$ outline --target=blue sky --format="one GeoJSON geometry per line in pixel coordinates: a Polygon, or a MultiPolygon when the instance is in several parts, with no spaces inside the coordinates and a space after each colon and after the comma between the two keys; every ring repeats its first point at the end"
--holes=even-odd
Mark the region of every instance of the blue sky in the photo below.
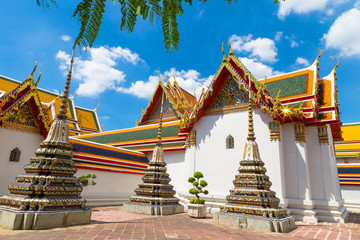
{"type": "MultiPolygon", "coordinates": [[[[92,49],[87,52],[76,52],[76,61],[71,90],[72,95],[79,89],[75,101],[78,106],[94,109],[100,101],[98,112],[101,124],[107,130],[132,127],[141,115],[141,109],[145,109],[158,80],[157,74],[159,70],[164,79],[166,74],[175,75],[179,84],[191,92],[200,90],[200,79],[208,83],[222,61],[221,45],[224,41],[226,55],[228,51],[227,41],[230,36],[235,54],[244,62],[256,77],[261,78],[308,67],[316,59],[319,47],[323,53],[320,59],[320,76],[324,77],[330,73],[336,63],[335,56],[341,61],[337,73],[341,119],[343,123],[360,122],[360,84],[358,79],[360,74],[360,1],[338,0],[289,0],[276,6],[271,0],[251,1],[240,0],[237,4],[228,5],[226,1],[212,0],[204,4],[194,1],[193,7],[185,6],[185,13],[178,19],[180,35],[179,49],[175,52],[166,53],[164,46],[161,26],[159,22],[152,25],[139,19],[133,33],[121,32],[119,27],[121,17],[118,5],[108,2],[103,24],[99,36],[92,49]]],[[[35,0],[26,1],[15,0],[4,3],[0,10],[0,74],[23,82],[30,73],[36,61],[43,75],[38,87],[57,92],[63,90],[72,42],[78,32],[79,26],[71,16],[77,2],[68,0],[58,1],[58,8],[52,6],[47,10],[37,7],[35,0]]]]}

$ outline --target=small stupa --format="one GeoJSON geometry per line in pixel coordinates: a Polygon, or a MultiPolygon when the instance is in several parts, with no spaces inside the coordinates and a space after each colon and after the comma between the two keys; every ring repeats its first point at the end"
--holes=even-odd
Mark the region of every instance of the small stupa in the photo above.
{"type": "MultiPolygon", "coordinates": [[[[279,207],[279,199],[275,197],[275,192],[270,190],[272,184],[266,174],[266,169],[263,162],[260,157],[259,150],[255,136],[253,122],[252,103],[251,92],[249,92],[248,123],[248,136],[244,151],[243,159],[240,161],[239,174],[235,176],[234,184],[235,188],[230,190],[230,195],[226,196],[227,204],[220,207],[220,212],[214,213],[214,222],[221,225],[244,228],[266,232],[288,232],[295,228],[295,219],[287,214],[287,209],[279,207]]],[[[251,80],[248,81],[251,85],[251,80]]]]}
{"type": "Polygon", "coordinates": [[[130,197],[130,202],[123,204],[123,211],[152,215],[169,215],[184,212],[184,207],[179,203],[179,199],[173,196],[177,193],[169,183],[171,180],[168,173],[166,173],[167,169],[162,146],[162,119],[163,111],[164,93],[162,97],[157,142],[157,143],[154,149],[152,159],[149,163],[149,165],[142,179],[144,183],[137,185],[140,187],[135,190],[136,195],[130,197]]]}
{"type": "Polygon", "coordinates": [[[80,195],[82,191],[79,180],[74,175],[77,171],[72,158],[72,145],[69,141],[69,136],[67,118],[67,107],[74,53],[73,51],[70,67],[65,87],[59,112],[51,125],[48,135],[36,151],[35,156],[30,159],[30,163],[24,166],[25,174],[16,176],[16,183],[10,184],[8,188],[10,193],[0,198],[0,226],[12,229],[43,229],[57,227],[86,224],[90,223],[91,210],[85,207],[85,201],[80,195]]]}

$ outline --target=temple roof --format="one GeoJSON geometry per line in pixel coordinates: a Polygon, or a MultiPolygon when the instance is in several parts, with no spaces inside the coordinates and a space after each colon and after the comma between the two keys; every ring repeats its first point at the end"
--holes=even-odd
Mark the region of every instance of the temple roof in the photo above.
{"type": "Polygon", "coordinates": [[[223,59],[207,91],[202,94],[189,115],[183,115],[181,119],[181,124],[180,131],[185,133],[189,131],[196,122],[201,118],[223,88],[225,82],[230,79],[238,84],[238,91],[245,96],[245,92],[249,93],[249,83],[251,82],[252,99],[262,111],[267,113],[273,118],[283,123],[294,122],[303,122],[308,125],[336,124],[340,123],[336,86],[336,70],[337,64],[332,72],[327,76],[321,79],[319,77],[319,60],[321,52],[311,66],[297,71],[263,79],[258,81],[232,51],[230,45],[230,51],[227,57],[224,55],[223,59]]]}
{"type": "Polygon", "coordinates": [[[12,84],[4,86],[1,83],[0,85],[5,91],[0,97],[0,126],[22,131],[35,133],[39,133],[45,137],[47,134],[49,127],[48,114],[41,104],[37,89],[37,82],[34,84],[33,76],[36,66],[28,78],[23,82],[16,85],[12,84]]]}
{"type": "MultiPolygon", "coordinates": [[[[99,120],[96,109],[92,110],[75,106],[74,96],[69,98],[68,103],[68,110],[67,114],[70,131],[70,135],[75,135],[91,133],[97,132],[101,132],[102,130],[99,123],[99,120]]],[[[49,123],[54,119],[60,108],[61,101],[62,97],[55,93],[36,87],[36,91],[38,96],[41,103],[42,109],[48,113],[49,123]]],[[[20,82],[16,80],[6,77],[0,75],[0,97],[2,91],[2,96],[22,85],[25,82],[20,82]]]]}
{"type": "Polygon", "coordinates": [[[137,124],[137,125],[141,125],[150,124],[158,122],[159,113],[160,109],[160,100],[163,92],[166,98],[165,103],[164,121],[171,121],[180,119],[185,113],[186,111],[188,115],[196,102],[196,98],[178,85],[175,78],[173,84],[169,81],[164,85],[159,76],[159,82],[146,108],[143,112],[141,118],[137,124]]]}
{"type": "MultiPolygon", "coordinates": [[[[124,129],[78,136],[72,137],[75,139],[82,139],[87,141],[99,143],[116,147],[120,147],[141,152],[151,152],[156,144],[157,140],[158,127],[159,125],[157,122],[152,124],[148,124],[131,128],[124,129]]],[[[174,150],[183,150],[186,136],[182,136],[178,135],[178,130],[180,122],[178,121],[168,121],[163,123],[162,128],[162,146],[165,151],[174,150]]]]}

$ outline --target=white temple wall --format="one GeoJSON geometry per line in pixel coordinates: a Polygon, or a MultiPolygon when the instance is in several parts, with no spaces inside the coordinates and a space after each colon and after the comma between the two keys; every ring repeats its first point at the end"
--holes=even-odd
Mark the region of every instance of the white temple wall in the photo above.
{"type": "Polygon", "coordinates": [[[359,186],[354,186],[342,185],[341,188],[341,192],[342,196],[345,201],[345,205],[347,209],[349,212],[353,212],[360,213],[360,190],[359,186]]]}
{"type": "Polygon", "coordinates": [[[23,166],[29,163],[30,158],[35,156],[35,152],[43,138],[41,135],[11,130],[4,128],[0,128],[0,174],[1,178],[0,185],[0,195],[9,194],[8,185],[15,182],[15,177],[20,174],[24,174],[25,172],[23,166]],[[19,162],[9,162],[10,152],[17,147],[21,152],[20,158],[19,162]]]}
{"type": "Polygon", "coordinates": [[[83,191],[81,196],[87,200],[86,206],[113,205],[118,205],[129,201],[129,197],[135,194],[134,189],[138,188],[138,184],[142,182],[141,177],[142,179],[143,175],[139,175],[113,172],[92,170],[82,169],[78,169],[78,172],[74,175],[79,178],[81,175],[94,174],[98,177],[95,179],[96,185],[84,187],[83,191]]]}
{"type": "MultiPolygon", "coordinates": [[[[196,141],[195,152],[192,152],[193,146],[186,150],[185,157],[186,166],[190,166],[192,171],[199,171],[204,174],[204,178],[209,184],[207,188],[210,193],[205,197],[209,199],[213,198],[225,200],[226,196],[234,186],[232,182],[238,172],[239,163],[243,156],[245,144],[247,140],[248,128],[248,114],[246,110],[239,112],[220,115],[210,115],[204,116],[194,125],[193,129],[196,130],[196,141]],[[230,134],[234,139],[234,149],[226,149],[226,139],[230,134]]],[[[273,149],[269,143],[270,139],[268,124],[272,120],[268,115],[261,113],[260,109],[255,109],[254,120],[255,132],[256,140],[259,146],[262,159],[265,163],[270,179],[277,177],[276,174],[280,172],[278,165],[274,166],[270,157],[273,149]]],[[[186,188],[180,191],[186,193],[191,185],[188,184],[186,188]]],[[[187,182],[188,175],[182,180],[187,182]]],[[[170,163],[167,169],[171,168],[170,163]]]]}
{"type": "Polygon", "coordinates": [[[299,154],[297,148],[295,144],[295,140],[294,125],[292,124],[284,124],[282,127],[283,132],[281,141],[283,141],[284,147],[283,145],[284,151],[284,162],[286,189],[286,198],[291,199],[298,199],[300,194],[299,195],[300,190],[298,185],[301,180],[298,173],[297,168],[298,163],[297,162],[297,155],[299,154]]]}
{"type": "Polygon", "coordinates": [[[325,193],[326,184],[324,181],[324,174],[323,170],[325,166],[323,166],[323,161],[321,151],[321,145],[319,144],[319,140],[317,126],[310,126],[306,128],[306,142],[308,149],[309,164],[310,176],[310,181],[312,193],[312,200],[325,200],[331,198],[325,193]]]}
{"type": "MultiPolygon", "coordinates": [[[[168,173],[171,180],[169,184],[173,185],[174,189],[177,193],[183,191],[187,188],[187,179],[191,176],[188,176],[187,168],[185,166],[185,152],[184,150],[182,151],[168,151],[164,152],[164,159],[167,164],[167,173],[168,173]]],[[[149,160],[152,158],[150,156],[149,160]]]]}

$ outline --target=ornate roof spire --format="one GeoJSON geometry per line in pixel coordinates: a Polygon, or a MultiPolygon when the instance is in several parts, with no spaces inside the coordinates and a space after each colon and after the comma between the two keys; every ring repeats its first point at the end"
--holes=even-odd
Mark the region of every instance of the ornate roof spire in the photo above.
{"type": "Polygon", "coordinates": [[[41,78],[42,73],[40,69],[40,71],[39,76],[36,82],[35,83],[36,88],[37,86],[37,85],[39,82],[41,78]]]}
{"type": "Polygon", "coordinates": [[[232,56],[234,55],[231,45],[230,40],[230,36],[228,39],[228,43],[230,50],[229,49],[229,54],[227,55],[232,56]]]}
{"type": "Polygon", "coordinates": [[[28,78],[29,78],[33,79],[33,75],[37,68],[37,60],[36,63],[34,67],[32,72],[31,73],[28,78]]]}
{"type": "Polygon", "coordinates": [[[333,69],[334,73],[335,77],[337,73],[336,74],[336,69],[339,65],[339,61],[335,56],[335,60],[336,58],[337,63],[333,69]]]}
{"type": "Polygon", "coordinates": [[[223,57],[222,62],[226,62],[227,61],[224,51],[224,46],[223,48],[224,43],[222,43],[222,49],[223,57]]]}

